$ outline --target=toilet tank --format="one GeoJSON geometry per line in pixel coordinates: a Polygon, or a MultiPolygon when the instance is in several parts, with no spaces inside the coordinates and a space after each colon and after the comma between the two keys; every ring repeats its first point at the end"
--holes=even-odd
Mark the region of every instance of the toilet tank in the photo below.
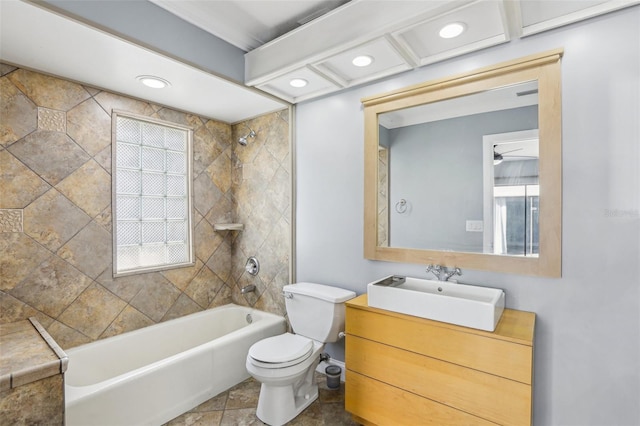
{"type": "Polygon", "coordinates": [[[345,302],[355,297],[355,292],[331,286],[312,283],[302,282],[283,287],[287,313],[294,333],[307,337],[316,341],[328,343],[335,342],[339,339],[338,334],[344,331],[345,313],[345,302]]]}

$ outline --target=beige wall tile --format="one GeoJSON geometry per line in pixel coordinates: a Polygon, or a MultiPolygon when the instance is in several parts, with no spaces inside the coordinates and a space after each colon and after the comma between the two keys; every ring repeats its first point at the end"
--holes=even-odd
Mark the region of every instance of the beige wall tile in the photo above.
{"type": "Polygon", "coordinates": [[[55,189],[51,189],[24,209],[24,231],[35,240],[50,250],[54,251],[58,249],[70,239],[92,219],[83,212],[83,211],[68,200],[55,189]]]}
{"type": "Polygon", "coordinates": [[[35,199],[47,191],[51,186],[21,162],[7,150],[2,150],[0,153],[0,180],[0,187],[2,191],[2,195],[0,198],[0,208],[23,208],[30,204],[35,199]]]}
{"type": "Polygon", "coordinates": [[[125,308],[126,303],[99,285],[95,283],[87,288],[58,318],[59,321],[93,339],[97,339],[120,313],[125,308]]]}
{"type": "Polygon", "coordinates": [[[55,319],[92,283],[91,279],[61,259],[52,255],[51,257],[36,267],[30,275],[9,292],[11,295],[55,319]]]}
{"type": "Polygon", "coordinates": [[[87,152],[91,155],[95,155],[111,144],[111,116],[103,109],[98,104],[94,99],[90,98],[76,106],[67,113],[67,132],[70,137],[87,152]]]}
{"type": "Polygon", "coordinates": [[[88,276],[94,279],[98,277],[111,264],[112,252],[112,241],[111,234],[96,223],[92,221],[61,248],[57,251],[57,255],[73,265],[79,270],[88,276]]]}
{"type": "Polygon", "coordinates": [[[272,243],[270,236],[283,220],[283,206],[289,205],[288,128],[280,114],[272,114],[234,126],[91,88],[21,70],[15,70],[1,80],[10,90],[3,91],[2,112],[11,111],[13,131],[2,129],[0,144],[1,189],[0,209],[24,209],[24,233],[0,233],[0,323],[11,322],[35,315],[62,347],[69,348],[100,338],[119,334],[199,310],[236,302],[244,305],[257,304],[264,309],[281,309],[273,299],[288,277],[288,242],[278,230],[272,243]],[[111,268],[111,141],[110,134],[111,112],[113,108],[187,125],[194,129],[194,235],[197,263],[193,267],[113,278],[111,268]],[[249,282],[243,276],[247,254],[257,255],[266,268],[258,279],[258,293],[243,297],[235,281],[249,282]],[[37,107],[66,112],[66,133],[37,131],[37,107]],[[239,221],[245,224],[245,231],[214,232],[212,224],[239,221]],[[248,133],[247,123],[259,134],[246,148],[237,144],[237,137],[248,133]],[[245,165],[251,169],[245,178],[242,170],[245,165]],[[52,290],[56,285],[63,289],[59,294],[52,290]],[[47,180],[58,186],[52,189],[47,180]]]}
{"type": "Polygon", "coordinates": [[[86,99],[91,95],[81,86],[72,82],[21,69],[19,69],[8,75],[9,79],[38,106],[63,111],[67,111],[86,99]]]}
{"type": "Polygon", "coordinates": [[[42,130],[32,133],[9,147],[9,151],[51,185],[55,185],[85,163],[90,158],[85,151],[76,144],[73,140],[63,133],[42,130]]]}
{"type": "Polygon", "coordinates": [[[111,204],[111,177],[95,160],[89,160],[83,165],[56,185],[56,189],[66,196],[66,197],[91,217],[95,217],[111,204]]]}
{"type": "Polygon", "coordinates": [[[155,324],[152,320],[131,306],[128,305],[108,327],[101,335],[100,338],[105,338],[121,334],[130,331],[131,331],[155,324]]]}
{"type": "Polygon", "coordinates": [[[159,322],[175,302],[181,293],[181,292],[162,276],[158,274],[156,279],[151,283],[147,283],[130,302],[131,305],[150,318],[155,322],[159,322]]]}
{"type": "Polygon", "coordinates": [[[5,76],[0,79],[0,118],[0,145],[7,146],[15,142],[33,131],[37,129],[38,121],[37,106],[30,100],[5,76]]]}

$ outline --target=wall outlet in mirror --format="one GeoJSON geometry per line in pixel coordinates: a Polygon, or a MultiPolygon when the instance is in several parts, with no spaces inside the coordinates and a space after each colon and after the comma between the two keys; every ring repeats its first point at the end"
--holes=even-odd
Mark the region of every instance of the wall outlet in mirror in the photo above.
{"type": "Polygon", "coordinates": [[[466,231],[469,232],[483,232],[484,228],[484,224],[482,220],[467,220],[466,223],[466,231]]]}

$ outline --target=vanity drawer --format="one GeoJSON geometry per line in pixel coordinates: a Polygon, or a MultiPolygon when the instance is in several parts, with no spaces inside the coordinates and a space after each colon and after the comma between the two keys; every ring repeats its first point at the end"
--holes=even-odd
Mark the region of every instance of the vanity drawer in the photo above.
{"type": "Polygon", "coordinates": [[[440,403],[447,406],[499,424],[512,425],[530,424],[531,414],[531,386],[525,384],[397,348],[348,334],[346,342],[346,364],[349,372],[354,372],[440,403]]]}
{"type": "Polygon", "coordinates": [[[346,333],[351,336],[357,336],[427,356],[530,385],[532,381],[533,361],[533,345],[517,343],[490,333],[399,314],[391,314],[372,308],[361,309],[347,306],[346,333]]]}
{"type": "Polygon", "coordinates": [[[496,425],[493,423],[472,415],[452,408],[396,387],[388,385],[352,371],[346,370],[346,381],[345,408],[358,418],[376,425],[432,425],[436,426],[451,425],[496,425]]]}

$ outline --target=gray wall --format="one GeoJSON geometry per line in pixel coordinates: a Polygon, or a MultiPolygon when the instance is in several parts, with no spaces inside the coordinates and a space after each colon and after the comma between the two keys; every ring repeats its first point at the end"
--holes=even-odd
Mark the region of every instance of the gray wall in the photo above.
{"type": "MultiPolygon", "coordinates": [[[[296,114],[297,174],[297,279],[336,285],[363,293],[368,282],[393,273],[425,278],[424,266],[363,260],[363,116],[360,98],[559,47],[566,49],[562,63],[563,157],[563,277],[557,280],[463,269],[463,282],[496,286],[506,290],[508,307],[537,313],[535,349],[534,416],[535,425],[640,425],[640,196],[640,7],[636,7],[526,38],[407,73],[379,82],[298,105],[296,114]]],[[[335,357],[343,357],[340,346],[329,347],[335,357]]]]}
{"type": "Polygon", "coordinates": [[[65,15],[74,16],[85,22],[90,22],[124,38],[149,47],[213,73],[238,82],[244,82],[244,51],[217,37],[189,23],[146,0],[134,0],[124,1],[102,0],[81,1],[75,0],[42,0],[42,5],[61,11],[65,15]]]}
{"type": "Polygon", "coordinates": [[[483,232],[466,232],[466,220],[483,220],[483,136],[538,128],[537,105],[513,109],[479,114],[402,127],[390,130],[390,204],[390,246],[400,247],[477,252],[483,252],[483,232]],[[393,208],[400,199],[406,199],[408,208],[401,215],[393,208]]]}

